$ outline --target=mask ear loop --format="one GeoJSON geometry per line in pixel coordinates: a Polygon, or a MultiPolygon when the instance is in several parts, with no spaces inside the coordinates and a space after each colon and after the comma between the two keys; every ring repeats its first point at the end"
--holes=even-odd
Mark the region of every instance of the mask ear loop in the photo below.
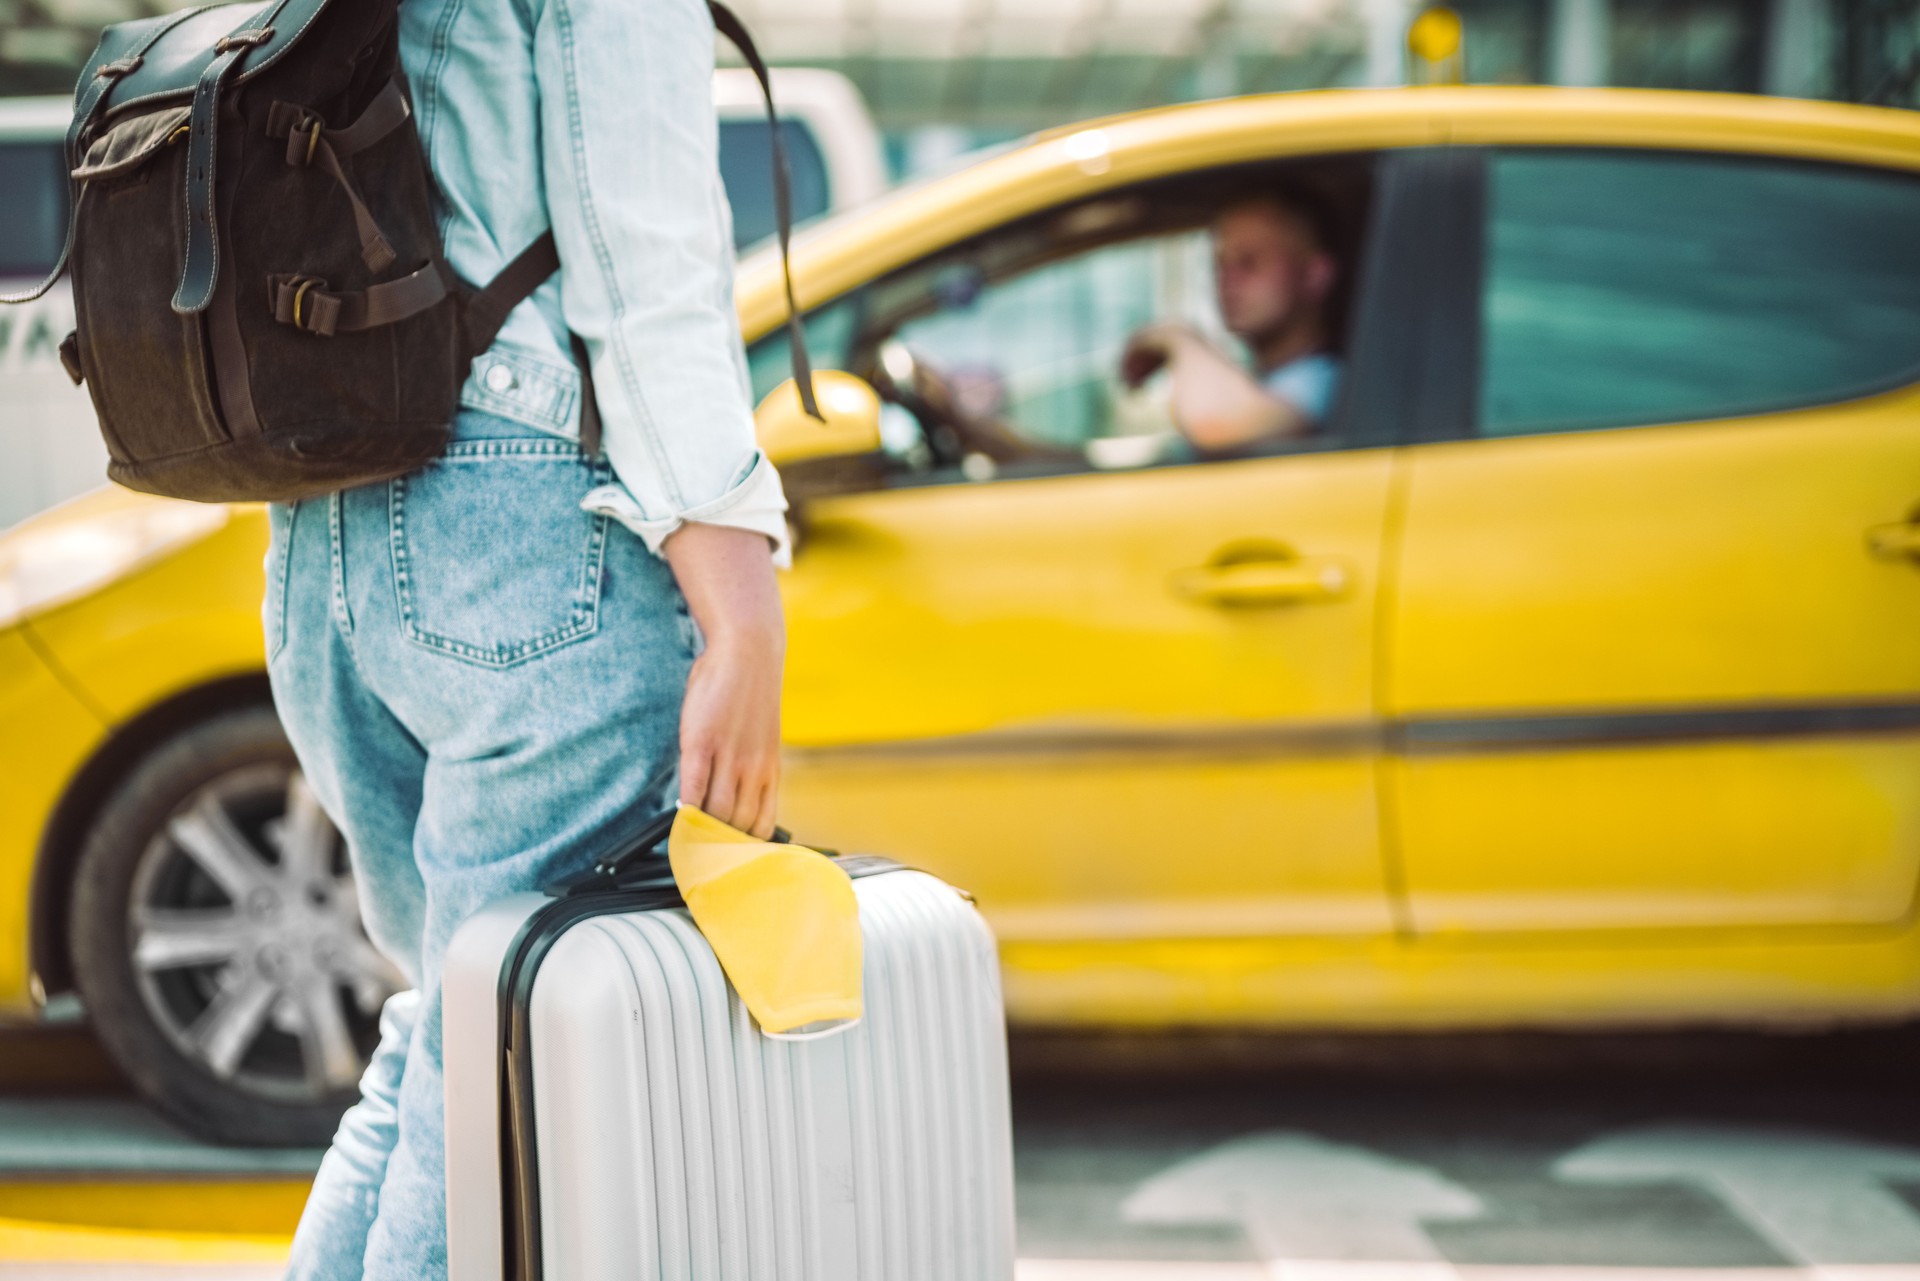
{"type": "Polygon", "coordinates": [[[814,1022],[785,1032],[773,1032],[761,1029],[762,1035],[770,1039],[795,1042],[821,1040],[844,1033],[860,1023],[861,1019],[857,1017],[852,1019],[824,1021],[824,1025],[814,1022]]]}

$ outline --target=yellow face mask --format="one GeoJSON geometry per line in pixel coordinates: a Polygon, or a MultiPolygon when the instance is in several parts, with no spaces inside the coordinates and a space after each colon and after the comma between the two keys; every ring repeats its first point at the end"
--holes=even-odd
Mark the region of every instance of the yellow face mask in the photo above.
{"type": "Polygon", "coordinates": [[[755,839],[690,805],[680,805],[667,840],[670,868],[694,921],[711,946],[730,982],[764,1033],[791,1040],[823,1036],[851,1027],[862,1015],[862,943],[855,895],[849,877],[828,858],[803,846],[755,839]]]}

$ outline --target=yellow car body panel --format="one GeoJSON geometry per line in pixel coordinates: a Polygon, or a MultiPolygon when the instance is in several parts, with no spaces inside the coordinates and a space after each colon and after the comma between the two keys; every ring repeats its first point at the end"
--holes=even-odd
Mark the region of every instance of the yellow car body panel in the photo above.
{"type": "Polygon", "coordinates": [[[1007,1006],[1019,1020],[1052,1026],[1349,1028],[1632,1027],[1680,1024],[1802,1027],[1908,1019],[1920,1010],[1920,937],[1904,926],[1874,931],[1816,931],[1784,941],[1776,932],[1610,932],[1560,937],[1516,936],[1496,940],[1184,939],[1002,945],[1007,1006]]]}
{"type": "Polygon", "coordinates": [[[974,891],[1003,940],[1245,935],[1386,934],[1392,931],[1374,795],[1373,634],[1392,454],[1371,450],[1165,469],[881,491],[824,499],[811,509],[785,596],[789,627],[783,822],[828,846],[891,850],[974,891]],[[1322,599],[1273,608],[1236,608],[1187,595],[1176,584],[1229,548],[1302,560],[1338,578],[1322,599]]]}
{"type": "MultiPolygon", "coordinates": [[[[177,694],[225,677],[263,674],[265,660],[260,611],[262,568],[267,540],[264,508],[236,505],[218,531],[152,563],[141,566],[97,594],[33,617],[32,628],[90,698],[117,724],[177,694]]],[[[132,501],[169,502],[127,494],[132,501]]]]}
{"type": "MultiPolygon", "coordinates": [[[[782,580],[790,627],[782,820],[805,840],[900,854],[973,889],[1001,934],[1011,1015],[1046,1023],[1397,1026],[1898,1017],[1920,1011],[1920,941],[1912,916],[1920,753],[1912,735],[1698,742],[1556,753],[1403,753],[1390,728],[1423,717],[1712,703],[1913,696],[1916,665],[1891,640],[1914,635],[1915,570],[1862,551],[1867,525],[1905,520],[1913,396],[1904,393],[1737,425],[1714,424],[1414,446],[1183,468],[847,494],[810,503],[794,570],[782,580]],[[1261,552],[1337,568],[1338,591],[1286,609],[1235,611],[1202,602],[1178,585],[1248,538],[1261,552]],[[1722,474],[1685,566],[1606,486],[1631,473],[1639,506],[1691,496],[1731,432],[1766,500],[1746,502],[1722,474]],[[1525,549],[1485,549],[1445,518],[1520,486],[1541,538],[1581,569],[1509,599],[1525,549]],[[1683,662],[1633,671],[1631,647],[1593,649],[1595,619],[1626,635],[1670,638],[1683,662]],[[1830,866],[1796,866],[1795,845],[1838,831],[1830,866]],[[1591,656],[1542,666],[1519,640],[1591,656]],[[1770,645],[1745,644],[1756,617],[1788,628],[1770,645]],[[1285,520],[1254,497],[1289,491],[1285,520]],[[1823,446],[1843,436],[1860,447],[1837,460],[1823,446]],[[1729,798],[1714,812],[1687,804],[1702,793],[1729,798]]],[[[810,306],[1008,219],[1139,181],[1265,157],[1457,143],[1656,146],[1920,169],[1920,120],[1910,113],[1807,102],[1637,91],[1435,88],[1276,95],[1162,109],[1065,128],[807,231],[794,249],[800,298],[810,306]]],[[[105,718],[119,720],[207,679],[259,669],[260,519],[243,509],[221,533],[30,624],[105,718]]],[[[22,1004],[22,910],[35,839],[58,789],[43,781],[0,846],[0,1003],[22,1004]]],[[[84,754],[73,696],[41,686],[20,711],[71,725],[66,747],[15,734],[3,774],[61,773],[84,754]]],[[[749,342],[783,321],[778,258],[769,251],[742,264],[736,298],[749,342]]]]}
{"type": "MultiPolygon", "coordinates": [[[[1401,716],[1625,710],[1755,718],[1782,708],[1888,704],[1920,700],[1920,564],[1870,551],[1870,531],[1905,523],[1920,504],[1920,396],[1909,390],[1824,408],[1741,420],[1437,444],[1408,450],[1409,484],[1385,707],[1401,716]]],[[[1656,721],[1646,741],[1590,750],[1409,755],[1394,763],[1411,919],[1422,932],[1750,926],[1889,925],[1909,919],[1920,875],[1920,728],[1888,729],[1775,739],[1741,734],[1736,719],[1715,735],[1666,742],[1656,721]]]]}
{"type": "MultiPolygon", "coordinates": [[[[159,556],[140,560],[107,586],[73,600],[53,605],[0,636],[0,724],[8,727],[0,795],[0,938],[10,941],[0,952],[0,1018],[31,1011],[28,911],[43,832],[80,771],[115,728],[174,697],[227,677],[263,675],[264,656],[258,613],[266,533],[263,509],[238,505],[226,511],[213,533],[159,556]]],[[[13,536],[72,528],[131,509],[174,505],[170,501],[107,487],[16,526],[13,536]]]]}
{"type": "Polygon", "coordinates": [[[22,1014],[31,1008],[27,941],[34,861],[48,820],[72,780],[107,733],[105,721],[44,658],[44,652],[24,626],[0,631],[0,726],[5,726],[5,765],[0,770],[0,942],[0,1017],[22,1014]]]}

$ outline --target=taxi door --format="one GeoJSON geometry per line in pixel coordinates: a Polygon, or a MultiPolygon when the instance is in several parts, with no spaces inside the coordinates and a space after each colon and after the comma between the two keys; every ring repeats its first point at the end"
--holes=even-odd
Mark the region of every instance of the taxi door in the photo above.
{"type": "Polygon", "coordinates": [[[1464,363],[1458,398],[1464,437],[1409,449],[1383,695],[1399,737],[1388,798],[1413,925],[1424,933],[1878,925],[1909,912],[1920,864],[1920,303],[1920,175],[1708,153],[1516,148],[1479,153],[1486,233],[1461,256],[1479,263],[1460,325],[1478,333],[1478,359],[1464,363]]]}
{"type": "MultiPolygon", "coordinates": [[[[1375,634],[1393,451],[1361,445],[1361,418],[1381,419],[1355,394],[1336,445],[1289,455],[1116,469],[937,471],[881,490],[809,501],[785,595],[790,632],[781,820],[796,833],[845,848],[884,851],[971,890],[1002,941],[1010,1002],[1025,1020],[1127,1022],[1243,1017],[1282,1009],[1333,1014],[1346,1007],[1368,941],[1393,932],[1376,809],[1375,634]],[[1281,974],[1267,950],[1274,939],[1344,942],[1350,953],[1281,974]]],[[[897,337],[957,388],[998,379],[1012,423],[1063,440],[1112,383],[1122,343],[1134,325],[1175,313],[1212,289],[1205,232],[1111,244],[988,284],[976,300],[905,326],[897,337]]],[[[1356,349],[1349,372],[1360,386],[1369,356],[1356,349]]]]}

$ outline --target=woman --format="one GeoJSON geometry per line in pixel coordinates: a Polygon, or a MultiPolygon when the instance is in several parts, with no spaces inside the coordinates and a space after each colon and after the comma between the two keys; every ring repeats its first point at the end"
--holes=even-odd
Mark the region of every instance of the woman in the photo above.
{"type": "MultiPolygon", "coordinates": [[[[291,1278],[420,1278],[446,1275],[439,978],[449,938],[476,908],[576,869],[678,798],[761,837],[774,826],[784,630],[773,571],[790,560],[780,478],[754,444],[743,353],[731,301],[731,219],[717,171],[710,16],[698,0],[402,0],[401,51],[422,141],[442,195],[441,225],[450,264],[468,280],[486,280],[551,224],[563,270],[510,316],[494,346],[473,365],[446,455],[407,477],[272,509],[265,624],[274,697],[313,790],[348,840],[369,935],[412,989],[387,1002],[377,1050],[318,1174],[293,1245],[291,1278]],[[586,341],[603,426],[605,458],[586,456],[577,444],[581,384],[568,350],[569,330],[586,341]]],[[[331,1057],[349,1062],[356,1049],[319,999],[308,1003],[331,1057]]]]}

